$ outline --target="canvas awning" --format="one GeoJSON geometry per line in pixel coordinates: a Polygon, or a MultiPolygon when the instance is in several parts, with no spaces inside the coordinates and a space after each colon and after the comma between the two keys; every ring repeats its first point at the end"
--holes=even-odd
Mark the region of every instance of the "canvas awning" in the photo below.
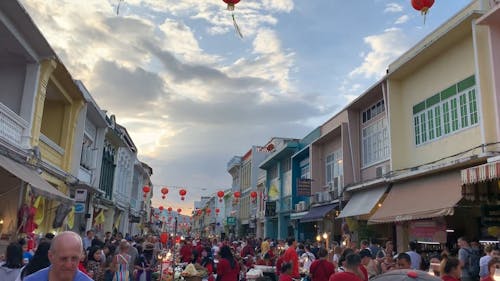
{"type": "Polygon", "coordinates": [[[73,200],[50,184],[39,175],[36,171],[13,160],[5,156],[0,155],[0,166],[13,175],[25,182],[31,185],[34,193],[50,199],[56,200],[70,204],[73,204],[73,200]]]}
{"type": "Polygon", "coordinates": [[[454,171],[448,173],[416,179],[401,183],[394,184],[384,201],[382,205],[369,219],[368,223],[383,223],[404,221],[444,216],[453,214],[455,205],[461,200],[462,196],[461,191],[460,176],[458,171],[454,171]]]}
{"type": "Polygon", "coordinates": [[[338,203],[332,203],[330,204],[312,207],[307,214],[303,216],[300,220],[301,223],[308,222],[312,222],[322,220],[325,216],[328,213],[334,209],[338,206],[338,203]]]}
{"type": "Polygon", "coordinates": [[[340,214],[337,218],[341,218],[359,216],[370,214],[375,206],[380,200],[384,194],[388,186],[381,186],[372,188],[354,193],[351,198],[347,204],[342,210],[340,214]]]}
{"type": "Polygon", "coordinates": [[[474,184],[491,180],[495,180],[500,178],[500,161],[488,163],[481,165],[477,166],[468,168],[461,171],[461,179],[463,185],[474,184]]]}

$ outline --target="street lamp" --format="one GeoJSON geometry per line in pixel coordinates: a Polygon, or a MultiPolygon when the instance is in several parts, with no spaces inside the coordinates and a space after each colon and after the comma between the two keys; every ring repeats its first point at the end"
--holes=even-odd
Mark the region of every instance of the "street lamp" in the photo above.
{"type": "Polygon", "coordinates": [[[319,242],[321,241],[321,236],[318,234],[316,237],[316,241],[319,242]]]}
{"type": "Polygon", "coordinates": [[[326,245],[326,249],[329,250],[329,242],[328,235],[325,231],[322,236],[325,241],[326,245]]]}

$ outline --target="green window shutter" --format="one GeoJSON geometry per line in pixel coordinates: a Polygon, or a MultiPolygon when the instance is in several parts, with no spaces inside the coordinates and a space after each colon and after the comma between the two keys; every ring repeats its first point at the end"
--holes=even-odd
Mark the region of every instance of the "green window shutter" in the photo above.
{"type": "Polygon", "coordinates": [[[428,142],[427,141],[427,130],[426,117],[425,112],[420,115],[421,133],[421,137],[422,143],[428,142]]]}
{"type": "Polygon", "coordinates": [[[426,102],[424,101],[414,106],[413,107],[413,113],[414,115],[426,109],[426,102]]]}
{"type": "Polygon", "coordinates": [[[435,123],[436,133],[436,138],[437,138],[441,137],[442,133],[441,122],[441,108],[438,106],[434,108],[435,123]]]}
{"type": "Polygon", "coordinates": [[[457,101],[455,98],[450,101],[451,107],[451,115],[452,131],[456,131],[459,129],[458,110],[457,105],[457,101]]]}
{"type": "Polygon", "coordinates": [[[448,99],[448,98],[452,97],[457,94],[457,89],[456,85],[454,85],[444,90],[440,93],[441,99],[442,100],[448,99]]]}
{"type": "Polygon", "coordinates": [[[457,84],[459,93],[460,92],[463,91],[475,85],[475,76],[473,75],[461,81],[457,84]]]}
{"type": "Polygon", "coordinates": [[[429,136],[429,140],[431,140],[435,138],[435,134],[434,119],[434,113],[432,109],[428,111],[427,110],[428,126],[429,136]]]}
{"type": "Polygon", "coordinates": [[[429,108],[434,105],[439,103],[441,100],[440,95],[439,93],[427,99],[426,100],[426,108],[429,108]]]}
{"type": "Polygon", "coordinates": [[[449,103],[450,102],[445,102],[443,105],[443,118],[444,130],[445,134],[449,134],[451,131],[450,120],[449,103]]]}
{"type": "Polygon", "coordinates": [[[467,96],[466,94],[462,94],[461,96],[460,94],[460,105],[461,123],[461,128],[465,128],[468,127],[468,123],[467,104],[467,96]]]}
{"type": "Polygon", "coordinates": [[[418,145],[420,144],[420,125],[419,118],[418,116],[414,116],[414,124],[415,140],[415,144],[418,145]]]}
{"type": "Polygon", "coordinates": [[[469,105],[470,119],[471,125],[477,124],[478,122],[477,104],[476,100],[475,89],[473,89],[468,92],[469,98],[469,105]]]}

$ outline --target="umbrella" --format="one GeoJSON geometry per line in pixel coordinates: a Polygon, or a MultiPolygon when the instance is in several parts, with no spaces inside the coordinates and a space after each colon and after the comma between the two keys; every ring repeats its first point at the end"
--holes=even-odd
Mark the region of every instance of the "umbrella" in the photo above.
{"type": "Polygon", "coordinates": [[[424,271],[403,269],[404,270],[394,270],[375,277],[369,280],[374,281],[414,281],[418,280],[423,281],[440,281],[441,279],[437,277],[433,276],[428,273],[424,271]]]}

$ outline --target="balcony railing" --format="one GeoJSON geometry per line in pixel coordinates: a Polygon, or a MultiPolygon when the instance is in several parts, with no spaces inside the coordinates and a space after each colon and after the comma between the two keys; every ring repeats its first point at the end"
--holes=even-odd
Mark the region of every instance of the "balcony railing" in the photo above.
{"type": "Polygon", "coordinates": [[[0,103],[0,137],[5,139],[18,147],[22,147],[22,137],[24,132],[28,127],[29,123],[18,115],[5,105],[2,103],[0,103]]]}

